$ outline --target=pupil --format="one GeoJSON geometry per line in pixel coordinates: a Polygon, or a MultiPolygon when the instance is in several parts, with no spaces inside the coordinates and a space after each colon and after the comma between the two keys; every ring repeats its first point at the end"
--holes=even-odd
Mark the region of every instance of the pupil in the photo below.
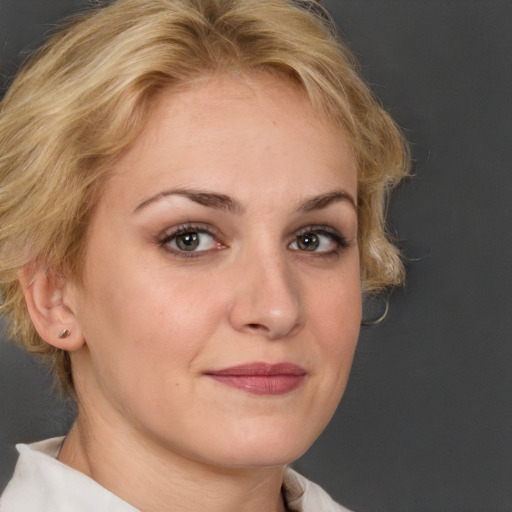
{"type": "Polygon", "coordinates": [[[176,242],[177,247],[182,250],[187,251],[191,251],[197,248],[199,244],[199,238],[198,233],[194,232],[185,233],[177,237],[176,242]]]}
{"type": "Polygon", "coordinates": [[[309,251],[313,251],[318,248],[319,244],[318,236],[313,233],[302,234],[298,239],[298,247],[302,250],[309,251]]]}

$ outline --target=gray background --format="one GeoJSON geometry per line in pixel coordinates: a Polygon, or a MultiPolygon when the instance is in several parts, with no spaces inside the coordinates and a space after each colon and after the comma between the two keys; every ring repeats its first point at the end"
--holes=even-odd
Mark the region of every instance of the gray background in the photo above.
{"type": "MultiPolygon", "coordinates": [[[[362,65],[363,75],[406,132],[413,149],[415,178],[395,194],[389,213],[408,259],[408,286],[392,295],[388,318],[378,327],[363,328],[347,392],[331,424],[315,445],[295,466],[322,485],[339,501],[358,512],[465,511],[512,511],[512,315],[510,299],[512,288],[512,231],[510,223],[512,188],[512,1],[468,0],[333,0],[326,2],[362,65]]],[[[50,378],[18,349],[0,340],[0,490],[9,478],[16,458],[13,444],[65,433],[74,413],[50,393],[50,378]]],[[[57,19],[87,5],[86,0],[0,0],[1,83],[6,84],[22,58],[34,47],[57,19]]]]}

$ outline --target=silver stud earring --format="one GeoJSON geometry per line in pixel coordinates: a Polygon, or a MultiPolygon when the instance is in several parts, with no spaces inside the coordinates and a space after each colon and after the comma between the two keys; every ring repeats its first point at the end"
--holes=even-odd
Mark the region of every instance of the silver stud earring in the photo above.
{"type": "Polygon", "coordinates": [[[59,339],[63,339],[69,337],[70,333],[71,332],[67,329],[65,329],[61,331],[58,336],[59,339]]]}

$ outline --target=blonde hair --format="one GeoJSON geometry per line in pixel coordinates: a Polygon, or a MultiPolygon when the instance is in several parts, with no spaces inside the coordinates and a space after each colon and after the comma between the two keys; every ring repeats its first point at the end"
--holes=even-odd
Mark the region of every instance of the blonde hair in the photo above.
{"type": "Polygon", "coordinates": [[[18,277],[20,269],[36,263],[80,282],[88,221],[113,163],[141,129],[156,91],[216,72],[241,73],[262,69],[287,75],[300,84],[315,107],[341,126],[351,144],[358,166],[359,243],[360,247],[363,289],[372,293],[403,282],[403,268],[397,248],[391,243],[385,227],[385,209],[388,190],[407,173],[409,163],[407,147],[398,128],[361,79],[352,55],[336,36],[333,25],[319,4],[313,1],[257,0],[121,0],[80,15],[51,38],[19,73],[0,105],[0,262],[1,310],[10,320],[12,338],[21,339],[28,351],[50,356],[54,370],[68,391],[73,389],[69,356],[41,340],[30,320],[18,277]]]}

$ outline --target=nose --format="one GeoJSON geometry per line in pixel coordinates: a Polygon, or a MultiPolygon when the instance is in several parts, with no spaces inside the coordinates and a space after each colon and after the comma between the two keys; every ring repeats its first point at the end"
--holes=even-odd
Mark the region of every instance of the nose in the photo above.
{"type": "Polygon", "coordinates": [[[240,265],[241,270],[238,276],[238,281],[234,287],[235,292],[229,312],[229,320],[234,329],[238,331],[263,336],[270,340],[282,339],[293,335],[301,330],[305,321],[305,313],[302,306],[300,292],[300,285],[287,267],[285,258],[275,255],[258,255],[240,265]]]}

